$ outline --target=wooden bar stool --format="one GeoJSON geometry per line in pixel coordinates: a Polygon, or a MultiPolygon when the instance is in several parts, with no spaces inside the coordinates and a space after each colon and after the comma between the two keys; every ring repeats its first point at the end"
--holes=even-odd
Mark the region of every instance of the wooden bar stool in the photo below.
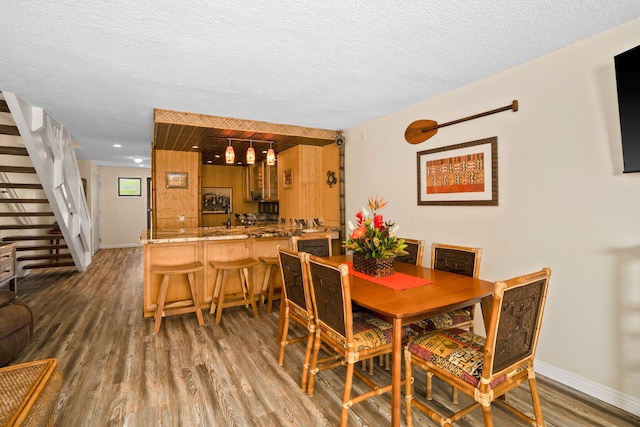
{"type": "Polygon", "coordinates": [[[262,285],[260,301],[260,304],[264,304],[266,298],[267,302],[267,313],[272,313],[273,300],[281,300],[281,292],[276,292],[275,285],[275,281],[271,279],[272,272],[274,266],[279,266],[278,257],[259,257],[259,260],[265,263],[265,272],[262,285]]]}
{"type": "Polygon", "coordinates": [[[215,286],[210,311],[212,315],[215,311],[215,324],[220,323],[223,308],[238,306],[243,305],[247,308],[250,303],[251,305],[254,317],[258,316],[257,308],[253,292],[253,288],[249,274],[249,268],[258,264],[258,260],[251,258],[244,258],[239,260],[229,261],[210,261],[210,265],[217,270],[215,286]],[[241,288],[241,292],[230,294],[226,294],[226,278],[228,270],[237,270],[240,276],[241,288]]]}
{"type": "Polygon", "coordinates": [[[194,274],[203,270],[204,266],[199,262],[173,266],[157,265],[151,266],[150,273],[163,276],[155,314],[154,333],[158,333],[161,323],[162,317],[165,316],[189,313],[195,313],[200,326],[204,325],[203,317],[201,311],[196,287],[194,274]],[[171,275],[186,275],[188,280],[191,294],[191,299],[167,302],[166,298],[171,275]]]}

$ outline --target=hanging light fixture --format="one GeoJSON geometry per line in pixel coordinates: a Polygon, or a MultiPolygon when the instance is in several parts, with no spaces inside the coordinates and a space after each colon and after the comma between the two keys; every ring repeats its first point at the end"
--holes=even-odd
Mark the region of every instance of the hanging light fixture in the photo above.
{"type": "Polygon", "coordinates": [[[253,141],[249,140],[250,144],[250,146],[247,150],[246,155],[246,163],[249,164],[254,164],[255,162],[255,151],[252,146],[252,142],[253,141]]]}
{"type": "Polygon", "coordinates": [[[276,159],[274,150],[272,148],[272,142],[269,142],[270,146],[268,150],[267,149],[266,159],[267,165],[271,166],[275,165],[275,161],[276,159]]]}
{"type": "Polygon", "coordinates": [[[228,164],[233,164],[235,160],[235,153],[233,148],[231,144],[231,139],[228,140],[229,144],[227,148],[226,147],[225,158],[225,163],[228,164]]]}

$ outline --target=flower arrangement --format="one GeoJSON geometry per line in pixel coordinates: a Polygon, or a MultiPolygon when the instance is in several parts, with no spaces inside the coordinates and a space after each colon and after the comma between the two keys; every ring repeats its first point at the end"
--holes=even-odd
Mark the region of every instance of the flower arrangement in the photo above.
{"type": "Polygon", "coordinates": [[[352,221],[348,221],[351,232],[349,239],[343,242],[343,247],[355,253],[361,253],[367,258],[392,258],[398,255],[403,255],[408,253],[404,250],[407,246],[403,240],[396,237],[397,228],[393,222],[389,221],[385,222],[382,215],[377,212],[388,203],[382,198],[378,199],[377,194],[376,197],[369,197],[368,206],[370,212],[364,207],[356,213],[357,224],[354,228],[352,221]]]}

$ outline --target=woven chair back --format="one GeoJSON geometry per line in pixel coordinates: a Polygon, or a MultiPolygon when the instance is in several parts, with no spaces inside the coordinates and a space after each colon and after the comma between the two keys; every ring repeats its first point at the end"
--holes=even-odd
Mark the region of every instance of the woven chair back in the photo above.
{"type": "Polygon", "coordinates": [[[303,261],[304,253],[292,251],[284,248],[278,248],[278,254],[282,276],[284,293],[287,300],[310,313],[313,312],[307,281],[307,275],[305,265],[303,261]]]}
{"type": "Polygon", "coordinates": [[[492,314],[492,321],[496,325],[490,325],[489,332],[495,330],[495,334],[488,335],[487,344],[487,349],[494,348],[493,355],[492,372],[498,372],[515,364],[520,363],[525,359],[534,356],[540,330],[550,275],[550,270],[545,269],[540,272],[503,282],[498,282],[494,296],[492,314]]]}
{"type": "Polygon", "coordinates": [[[434,244],[432,248],[432,268],[438,270],[450,272],[463,275],[470,277],[478,277],[481,252],[480,248],[473,248],[459,247],[448,245],[434,244]]]}
{"type": "Polygon", "coordinates": [[[294,249],[300,252],[305,252],[315,256],[324,257],[332,256],[331,243],[331,234],[326,234],[321,237],[316,235],[311,237],[297,236],[292,239],[294,249]]]}
{"type": "Polygon", "coordinates": [[[424,250],[424,240],[406,239],[405,237],[404,241],[407,246],[404,250],[409,253],[405,255],[397,255],[394,260],[414,265],[422,265],[423,254],[424,250]]]}
{"type": "Polygon", "coordinates": [[[309,256],[309,263],[310,287],[312,292],[315,311],[319,323],[331,329],[342,336],[342,340],[347,340],[346,320],[352,321],[351,317],[352,313],[350,309],[351,304],[350,295],[348,292],[348,280],[339,267],[335,265],[331,265],[315,257],[309,256]]]}

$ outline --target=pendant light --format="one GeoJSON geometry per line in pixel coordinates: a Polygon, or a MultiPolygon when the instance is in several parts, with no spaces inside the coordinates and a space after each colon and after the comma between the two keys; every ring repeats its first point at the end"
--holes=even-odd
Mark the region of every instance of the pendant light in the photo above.
{"type": "Polygon", "coordinates": [[[229,144],[227,148],[226,147],[225,158],[225,163],[228,164],[233,164],[235,160],[235,153],[233,148],[231,144],[232,144],[230,139],[228,140],[229,144]]]}
{"type": "Polygon", "coordinates": [[[246,155],[246,163],[249,164],[254,164],[255,162],[255,151],[252,146],[252,142],[250,139],[250,146],[247,150],[246,155]]]}
{"type": "Polygon", "coordinates": [[[266,155],[266,159],[267,165],[271,166],[275,165],[275,160],[276,160],[274,151],[272,148],[272,142],[270,142],[270,147],[268,150],[266,155]]]}

